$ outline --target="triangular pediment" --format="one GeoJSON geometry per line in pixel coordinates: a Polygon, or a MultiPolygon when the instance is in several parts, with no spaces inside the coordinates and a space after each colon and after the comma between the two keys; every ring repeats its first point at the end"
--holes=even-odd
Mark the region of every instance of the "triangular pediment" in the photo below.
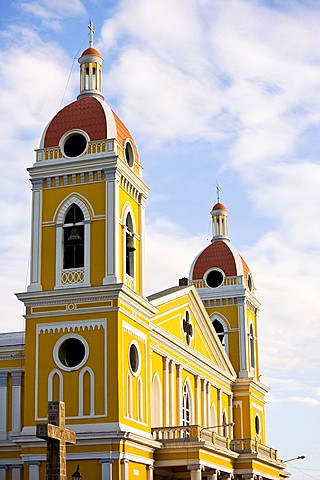
{"type": "Polygon", "coordinates": [[[206,311],[195,287],[190,286],[184,287],[175,287],[156,294],[149,297],[149,301],[158,308],[158,314],[153,317],[151,324],[152,338],[165,349],[173,352],[178,357],[185,358],[191,365],[190,358],[192,358],[194,365],[202,369],[212,368],[234,379],[236,374],[226,353],[214,329],[211,321],[206,311]]]}

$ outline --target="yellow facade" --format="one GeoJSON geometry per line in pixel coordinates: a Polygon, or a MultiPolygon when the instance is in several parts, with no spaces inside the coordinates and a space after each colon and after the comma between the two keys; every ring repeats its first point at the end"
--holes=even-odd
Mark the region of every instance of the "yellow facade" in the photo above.
{"type": "MultiPolygon", "coordinates": [[[[274,479],[287,477],[284,466],[274,449],[267,447],[264,399],[267,389],[260,381],[257,330],[259,303],[247,277],[220,272],[223,283],[214,288],[201,278],[182,279],[180,285],[144,298],[144,208],[148,189],[143,181],[136,147],[130,133],[104,102],[97,79],[81,79],[79,99],[58,113],[45,130],[34,164],[29,170],[33,187],[31,265],[30,284],[27,291],[16,295],[25,305],[26,331],[0,335],[0,480],[38,480],[45,477],[46,443],[35,436],[36,424],[46,422],[48,400],[65,401],[67,426],[76,432],[77,443],[67,447],[67,473],[69,479],[79,463],[82,477],[106,480],[181,478],[216,480],[220,478],[255,478],[274,479]],[[96,122],[85,119],[87,109],[94,118],[105,118],[105,139],[98,136],[96,122]],[[219,335],[215,321],[225,329],[219,335]],[[85,145],[79,153],[81,141],[85,145]]],[[[218,215],[213,214],[213,242],[222,237],[227,246],[227,216],[218,204],[218,215]]],[[[80,58],[81,74],[87,69],[93,74],[103,61],[95,49],[87,49],[80,58]]],[[[207,279],[213,268],[206,270],[207,279]]]]}

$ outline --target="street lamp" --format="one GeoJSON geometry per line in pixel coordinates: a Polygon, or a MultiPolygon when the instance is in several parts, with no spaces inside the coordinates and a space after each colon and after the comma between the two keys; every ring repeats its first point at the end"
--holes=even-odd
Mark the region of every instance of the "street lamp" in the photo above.
{"type": "Polygon", "coordinates": [[[81,480],[79,479],[83,478],[79,470],[79,465],[78,463],[76,470],[72,475],[72,480],[81,480]]]}
{"type": "Polygon", "coordinates": [[[290,459],[284,460],[283,459],[283,463],[287,463],[291,461],[301,459],[305,459],[305,455],[301,455],[290,459]]]}
{"type": "Polygon", "coordinates": [[[234,426],[235,424],[235,422],[227,422],[229,423],[224,423],[220,425],[210,426],[208,427],[204,427],[200,429],[200,433],[204,430],[210,430],[216,428],[223,427],[234,426]]]}

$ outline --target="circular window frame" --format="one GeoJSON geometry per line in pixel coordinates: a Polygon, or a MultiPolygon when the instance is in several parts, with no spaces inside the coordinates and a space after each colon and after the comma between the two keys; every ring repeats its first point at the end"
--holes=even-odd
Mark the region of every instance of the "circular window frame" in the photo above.
{"type": "Polygon", "coordinates": [[[211,289],[216,289],[222,287],[224,283],[225,275],[224,271],[219,268],[215,267],[212,268],[206,271],[203,277],[203,278],[205,282],[207,287],[211,289]],[[222,274],[222,282],[218,285],[215,287],[210,286],[207,281],[207,278],[210,273],[214,271],[216,271],[222,274]]]}
{"type": "Polygon", "coordinates": [[[253,293],[254,290],[254,286],[252,274],[249,272],[247,275],[247,285],[250,292],[253,293]]]}
{"type": "Polygon", "coordinates": [[[53,358],[57,366],[62,370],[69,372],[77,370],[83,366],[86,362],[88,358],[89,354],[89,347],[87,341],[81,336],[77,334],[71,333],[61,337],[56,343],[53,350],[53,358]],[[69,367],[65,366],[60,360],[59,356],[59,352],[60,348],[64,342],[69,339],[75,339],[79,340],[83,344],[85,349],[85,353],[84,357],[79,364],[75,365],[77,366],[69,367]]]}
{"type": "Polygon", "coordinates": [[[140,349],[138,343],[134,340],[132,340],[129,345],[128,352],[128,361],[131,373],[136,377],[138,377],[140,373],[141,369],[141,354],[140,349]],[[131,364],[130,355],[131,348],[133,345],[136,349],[138,357],[138,367],[136,371],[134,371],[131,364]]]}
{"type": "Polygon", "coordinates": [[[65,158],[73,160],[73,159],[77,159],[83,156],[87,153],[90,140],[90,138],[88,134],[84,131],[80,129],[72,129],[65,133],[64,133],[59,142],[59,146],[63,156],[65,158]],[[69,156],[65,154],[64,146],[66,142],[71,136],[76,135],[74,134],[78,134],[83,136],[86,140],[86,146],[82,153],[76,156],[69,156]]]}
{"type": "Polygon", "coordinates": [[[135,160],[135,152],[132,141],[128,138],[127,138],[124,143],[124,159],[127,165],[131,168],[134,166],[135,160]],[[128,144],[130,146],[131,152],[129,152],[129,162],[127,159],[126,152],[128,144]]]}

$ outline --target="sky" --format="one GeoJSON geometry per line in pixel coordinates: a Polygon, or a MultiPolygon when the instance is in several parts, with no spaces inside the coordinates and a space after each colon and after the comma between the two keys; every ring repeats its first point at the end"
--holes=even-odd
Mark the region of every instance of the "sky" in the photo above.
{"type": "Polygon", "coordinates": [[[180,277],[187,276],[193,259],[210,241],[210,211],[216,200],[216,182],[221,186],[221,200],[229,210],[229,234],[232,242],[250,266],[261,304],[259,338],[262,381],[270,387],[267,402],[268,445],[279,449],[279,458],[286,459],[305,454],[307,459],[287,463],[293,479],[320,478],[320,378],[320,316],[318,302],[320,251],[320,49],[320,2],[315,0],[90,0],[0,0],[0,49],[1,53],[0,116],[1,153],[0,206],[2,213],[0,236],[0,296],[1,302],[0,331],[23,330],[23,308],[13,293],[24,291],[28,285],[31,194],[26,168],[32,166],[43,128],[57,111],[77,97],[79,84],[77,59],[88,45],[88,19],[92,19],[95,30],[95,46],[104,58],[103,90],[106,100],[128,126],[138,146],[145,179],[150,188],[146,211],[147,269],[147,294],[175,285],[180,277]]]}

